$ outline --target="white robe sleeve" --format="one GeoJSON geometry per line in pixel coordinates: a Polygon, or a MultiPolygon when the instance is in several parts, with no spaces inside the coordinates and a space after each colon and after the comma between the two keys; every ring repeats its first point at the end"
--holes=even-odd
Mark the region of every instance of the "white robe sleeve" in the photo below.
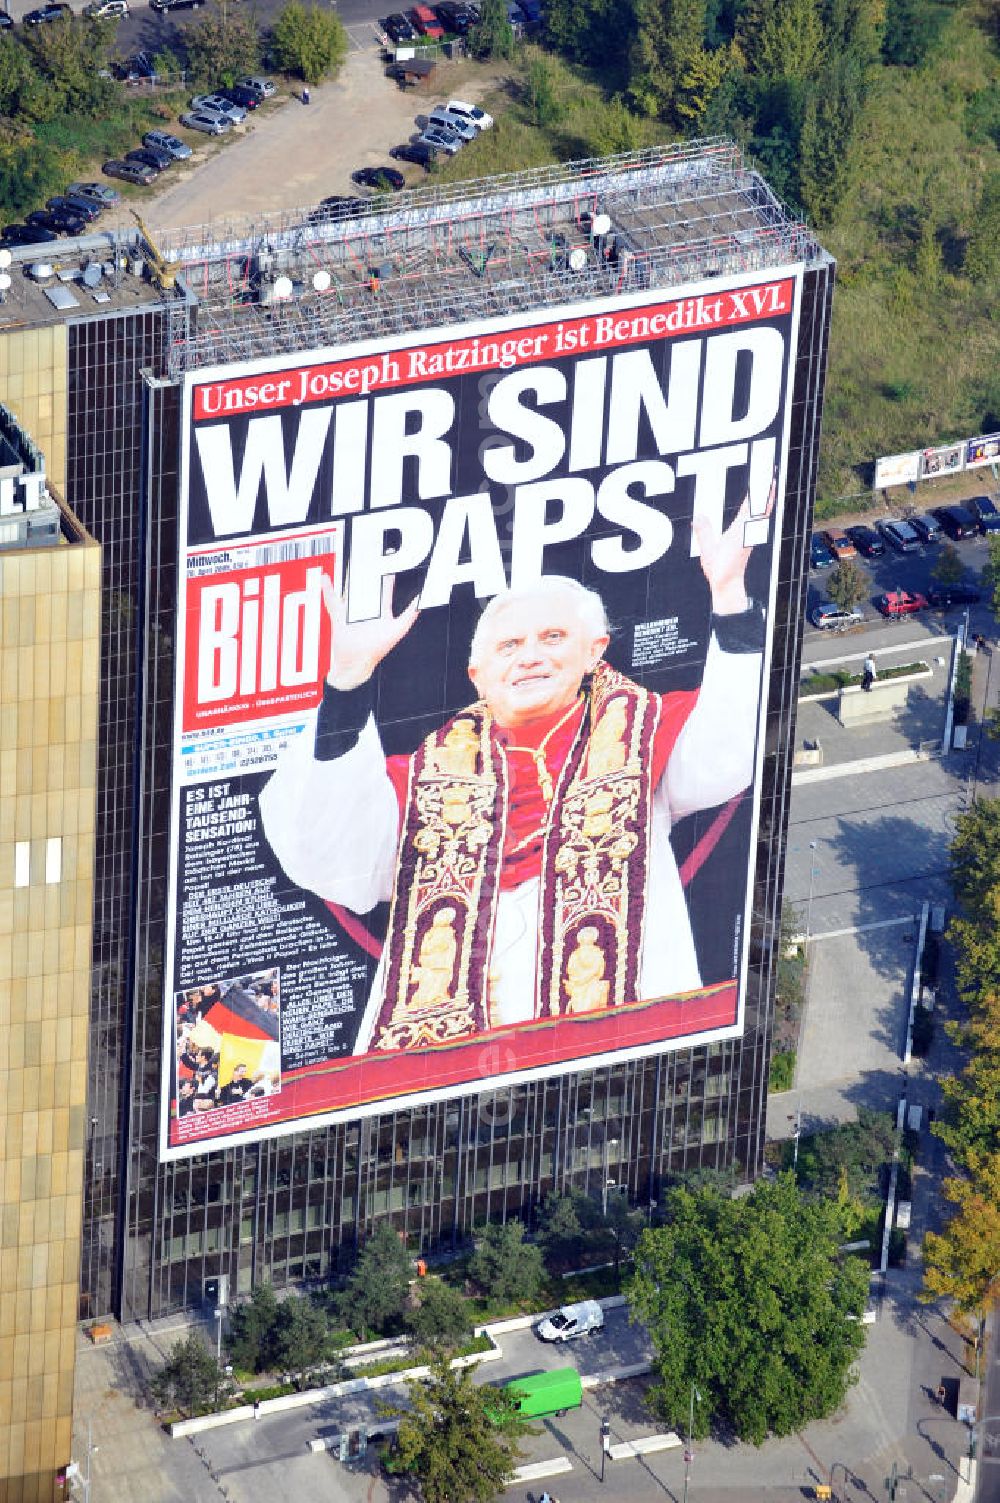
{"type": "Polygon", "coordinates": [[[361,915],[391,897],[397,852],[399,808],[374,719],[369,716],[354,747],[338,758],[321,762],[314,757],[315,731],[313,721],[282,753],[275,771],[261,793],[259,803],[266,837],[290,882],[361,915]]]}
{"type": "Polygon", "coordinates": [[[671,752],[666,771],[666,787],[673,822],[694,811],[723,803],[751,784],[760,705],[762,654],[723,652],[714,634],[710,641],[702,683],[696,703],[671,752]]]}

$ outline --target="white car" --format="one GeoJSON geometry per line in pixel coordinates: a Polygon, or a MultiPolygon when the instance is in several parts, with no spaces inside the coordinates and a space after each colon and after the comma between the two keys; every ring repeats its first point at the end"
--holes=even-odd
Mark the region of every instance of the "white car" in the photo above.
{"type": "Polygon", "coordinates": [[[451,99],[444,108],[451,115],[460,117],[473,125],[480,131],[493,127],[494,119],[490,114],[477,106],[458,99],[451,99]]]}
{"type": "Polygon", "coordinates": [[[599,1302],[591,1300],[563,1306],[551,1316],[542,1320],[536,1328],[536,1332],[540,1339],[553,1342],[562,1342],[603,1330],[604,1324],[604,1312],[599,1302]]]}

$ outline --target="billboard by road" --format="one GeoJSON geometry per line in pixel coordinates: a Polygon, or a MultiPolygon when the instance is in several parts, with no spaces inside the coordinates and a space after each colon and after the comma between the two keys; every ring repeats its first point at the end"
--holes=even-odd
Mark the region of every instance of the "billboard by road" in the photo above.
{"type": "Polygon", "coordinates": [[[735,1035],[742,1022],[770,631],[774,610],[801,273],[792,268],[192,373],[184,391],[162,1150],[166,1156],[735,1035]]]}

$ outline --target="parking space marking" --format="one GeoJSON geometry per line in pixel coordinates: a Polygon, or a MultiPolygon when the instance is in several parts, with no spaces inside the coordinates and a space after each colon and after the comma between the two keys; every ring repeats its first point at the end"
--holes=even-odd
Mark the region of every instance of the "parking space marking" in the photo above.
{"type": "Polygon", "coordinates": [[[352,49],[358,51],[366,51],[372,47],[381,45],[372,22],[364,22],[346,26],[345,29],[352,49]]]}

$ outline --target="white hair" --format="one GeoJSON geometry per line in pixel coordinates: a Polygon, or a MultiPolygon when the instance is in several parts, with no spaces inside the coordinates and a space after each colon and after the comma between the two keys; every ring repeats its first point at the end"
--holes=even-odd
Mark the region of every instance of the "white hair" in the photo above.
{"type": "Polygon", "coordinates": [[[611,634],[603,601],[596,591],[589,589],[570,576],[550,575],[542,577],[530,585],[501,591],[487,603],[476,626],[470,646],[469,668],[478,668],[486,628],[494,616],[506,606],[542,596],[562,594],[570,597],[575,604],[579,623],[596,637],[611,634]]]}

